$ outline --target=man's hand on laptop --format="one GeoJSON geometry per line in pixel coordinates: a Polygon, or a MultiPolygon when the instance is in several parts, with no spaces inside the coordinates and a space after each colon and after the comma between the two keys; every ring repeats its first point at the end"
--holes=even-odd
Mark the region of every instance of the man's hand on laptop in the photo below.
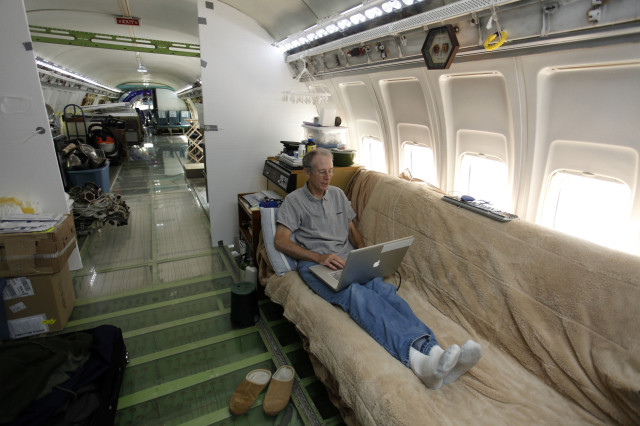
{"type": "Polygon", "coordinates": [[[343,269],[345,265],[346,261],[339,256],[332,254],[327,254],[325,255],[319,255],[319,259],[316,263],[326,266],[334,270],[343,269]]]}

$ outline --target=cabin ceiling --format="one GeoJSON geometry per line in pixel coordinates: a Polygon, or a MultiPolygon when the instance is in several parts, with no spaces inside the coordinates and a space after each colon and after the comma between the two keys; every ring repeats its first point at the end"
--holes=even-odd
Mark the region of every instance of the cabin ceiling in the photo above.
{"type": "Polygon", "coordinates": [[[238,10],[251,17],[269,33],[275,41],[279,41],[294,33],[303,30],[316,24],[318,20],[334,15],[361,4],[362,0],[271,0],[267,1],[255,0],[220,0],[224,3],[238,10]]]}
{"type": "MultiPolygon", "coordinates": [[[[24,0],[29,25],[120,36],[199,44],[196,0],[171,1],[167,0],[24,0]],[[141,19],[140,26],[117,25],[115,16],[133,16],[141,19]]],[[[146,53],[139,53],[140,60],[149,72],[144,74],[137,72],[138,64],[138,54],[133,51],[117,50],[49,43],[34,42],[34,51],[37,56],[111,87],[129,83],[142,83],[146,80],[149,85],[168,86],[177,90],[198,80],[200,75],[200,60],[196,57],[192,57],[146,53]]]]}
{"type": "MultiPolygon", "coordinates": [[[[68,30],[183,43],[199,44],[197,0],[24,0],[29,25],[68,30]],[[118,15],[140,18],[140,26],[118,25],[115,19],[118,15]]],[[[36,56],[52,62],[110,87],[131,87],[131,83],[142,85],[145,81],[150,86],[166,86],[178,90],[197,81],[200,76],[200,58],[194,57],[98,48],[33,41],[36,56]],[[143,74],[137,71],[139,60],[149,72],[143,74]]],[[[330,16],[361,3],[357,0],[226,0],[222,1],[252,18],[267,31],[274,41],[278,41],[293,33],[314,25],[319,19],[330,16]]]]}

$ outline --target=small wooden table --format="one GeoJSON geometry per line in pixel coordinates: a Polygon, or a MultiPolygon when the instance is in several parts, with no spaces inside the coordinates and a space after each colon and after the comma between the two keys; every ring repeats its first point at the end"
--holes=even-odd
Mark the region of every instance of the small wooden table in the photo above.
{"type": "Polygon", "coordinates": [[[250,253],[254,262],[256,261],[257,248],[259,235],[261,231],[261,217],[259,208],[255,209],[252,209],[248,202],[242,196],[252,193],[240,193],[238,196],[238,220],[240,237],[247,243],[249,253],[250,253]]]}

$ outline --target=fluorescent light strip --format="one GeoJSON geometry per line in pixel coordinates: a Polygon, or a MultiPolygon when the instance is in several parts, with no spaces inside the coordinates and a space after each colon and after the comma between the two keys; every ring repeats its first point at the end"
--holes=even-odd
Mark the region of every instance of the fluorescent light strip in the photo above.
{"type": "Polygon", "coordinates": [[[454,18],[485,10],[490,7],[512,3],[520,0],[460,0],[457,2],[453,3],[429,10],[413,16],[354,34],[302,51],[292,54],[286,56],[285,61],[289,63],[303,58],[308,56],[320,54],[335,49],[364,42],[391,34],[396,34],[426,25],[430,25],[437,22],[442,22],[454,18]]]}
{"type": "Polygon", "coordinates": [[[177,95],[186,91],[193,88],[194,86],[192,85],[190,85],[184,88],[179,90],[180,91],[175,92],[176,94],[177,95]]]}
{"type": "Polygon", "coordinates": [[[363,4],[353,7],[333,17],[319,21],[319,23],[300,32],[290,35],[283,40],[274,45],[284,52],[338,31],[346,29],[352,25],[356,25],[402,8],[408,6],[424,1],[425,0],[378,0],[363,4]]]}
{"type": "Polygon", "coordinates": [[[120,93],[123,91],[103,85],[95,81],[74,73],[65,70],[56,65],[49,63],[45,62],[42,60],[36,59],[36,63],[39,65],[52,70],[69,76],[86,82],[91,84],[108,90],[116,93],[120,93]]]}

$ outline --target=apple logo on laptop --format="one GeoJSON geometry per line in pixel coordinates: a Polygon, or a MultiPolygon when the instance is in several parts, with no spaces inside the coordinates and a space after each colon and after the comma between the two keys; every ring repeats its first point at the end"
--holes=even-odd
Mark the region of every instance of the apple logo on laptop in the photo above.
{"type": "Polygon", "coordinates": [[[374,269],[375,268],[379,267],[380,263],[380,260],[377,260],[373,265],[374,269]]]}

